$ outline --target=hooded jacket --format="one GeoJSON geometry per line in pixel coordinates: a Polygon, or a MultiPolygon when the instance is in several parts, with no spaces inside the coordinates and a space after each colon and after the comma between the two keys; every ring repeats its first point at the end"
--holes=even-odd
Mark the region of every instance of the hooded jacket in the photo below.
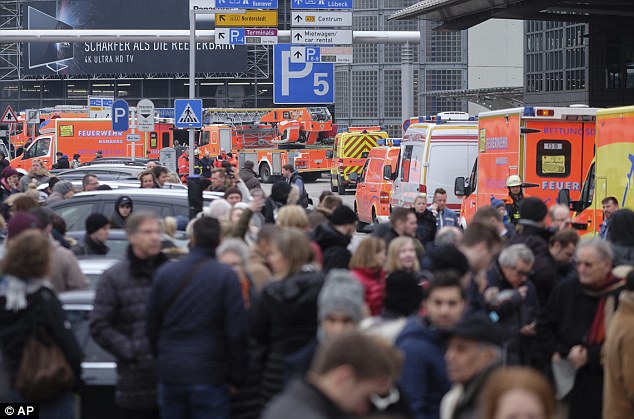
{"type": "Polygon", "coordinates": [[[29,185],[33,179],[36,181],[37,185],[48,182],[50,174],[48,170],[44,166],[39,170],[35,171],[32,167],[28,173],[20,179],[19,186],[19,190],[23,192],[27,190],[29,185]]]}
{"type": "MultiPolygon", "coordinates": [[[[115,210],[113,215],[110,221],[112,228],[119,229],[124,229],[126,220],[121,216],[119,212],[119,207],[122,200],[127,196],[120,196],[115,203],[115,210]]],[[[132,200],[130,200],[131,211],[130,214],[131,215],[134,209],[132,200]]]]}
{"type": "Polygon", "coordinates": [[[324,273],[328,273],[332,269],[347,269],[351,258],[351,253],[347,248],[351,240],[351,238],[341,233],[335,229],[333,225],[329,224],[320,224],[315,229],[313,236],[313,240],[318,244],[322,251],[324,263],[322,269],[324,273]]]}

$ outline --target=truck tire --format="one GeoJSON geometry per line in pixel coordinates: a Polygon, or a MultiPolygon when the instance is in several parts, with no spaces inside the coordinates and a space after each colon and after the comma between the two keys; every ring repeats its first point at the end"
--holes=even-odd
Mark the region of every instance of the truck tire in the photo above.
{"type": "Polygon", "coordinates": [[[263,163],[260,167],[260,168],[259,172],[261,180],[263,183],[272,183],[273,179],[271,173],[271,169],[268,163],[263,163]]]}
{"type": "Polygon", "coordinates": [[[346,188],[344,184],[343,183],[343,179],[340,175],[338,178],[337,193],[342,196],[346,194],[346,188]]]}
{"type": "Polygon", "coordinates": [[[376,210],[373,206],[372,211],[372,222],[374,225],[378,225],[379,223],[379,221],[376,214],[376,210]]]}
{"type": "Polygon", "coordinates": [[[331,173],[330,182],[330,186],[331,192],[337,192],[337,187],[334,185],[333,180],[333,176],[331,173]]]}
{"type": "MultiPolygon", "coordinates": [[[[358,222],[357,220],[356,231],[362,233],[367,226],[368,224],[365,222],[359,220],[358,222]]],[[[357,203],[355,199],[354,206],[354,211],[358,219],[358,212],[357,203]]]]}

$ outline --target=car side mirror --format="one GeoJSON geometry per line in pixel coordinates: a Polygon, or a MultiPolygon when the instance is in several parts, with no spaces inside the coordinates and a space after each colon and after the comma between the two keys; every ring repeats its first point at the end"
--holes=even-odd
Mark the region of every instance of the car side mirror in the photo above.
{"type": "Polygon", "coordinates": [[[333,157],[333,153],[332,150],[327,150],[326,153],[326,157],[327,159],[331,159],[333,157]]]}
{"type": "Polygon", "coordinates": [[[355,182],[359,179],[358,173],[354,172],[349,175],[349,180],[355,182]]]}
{"type": "Polygon", "coordinates": [[[463,177],[458,177],[455,179],[454,186],[454,194],[457,196],[464,196],[466,195],[466,191],[465,178],[463,177]]]}
{"type": "Polygon", "coordinates": [[[385,165],[383,168],[383,179],[386,180],[392,180],[392,167],[389,165],[385,165]]]}

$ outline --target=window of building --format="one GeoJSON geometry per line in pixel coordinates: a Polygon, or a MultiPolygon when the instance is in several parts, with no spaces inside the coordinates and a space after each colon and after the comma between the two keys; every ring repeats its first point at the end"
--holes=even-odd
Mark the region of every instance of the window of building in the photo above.
{"type": "MultiPolygon", "coordinates": [[[[419,31],[419,24],[418,20],[394,20],[392,21],[385,22],[384,26],[384,30],[389,31],[419,31]]],[[[384,50],[384,63],[394,63],[398,64],[401,63],[401,45],[397,44],[387,44],[383,46],[384,50]]],[[[414,53],[414,63],[418,63],[419,49],[414,43],[410,46],[414,53]]]]}
{"type": "Polygon", "coordinates": [[[378,0],[355,0],[354,4],[355,10],[377,9],[378,7],[378,0]]]}
{"type": "Polygon", "coordinates": [[[54,98],[64,98],[64,80],[54,80],[50,79],[48,80],[44,80],[41,82],[42,88],[42,97],[46,99],[47,98],[53,99],[54,98]]]}
{"type": "Polygon", "coordinates": [[[39,99],[41,96],[41,81],[24,81],[21,83],[20,96],[23,99],[39,99]]]}
{"type": "Polygon", "coordinates": [[[117,98],[140,98],[144,97],[141,93],[141,80],[123,79],[117,81],[117,98]]]}
{"type": "Polygon", "coordinates": [[[402,99],[401,88],[401,70],[384,70],[384,90],[383,88],[384,95],[383,102],[384,106],[385,118],[396,118],[401,117],[401,103],[402,99]]]}
{"type": "MultiPolygon", "coordinates": [[[[378,45],[374,44],[355,44],[353,50],[353,59],[354,63],[378,63],[378,45]]],[[[378,31],[378,16],[364,15],[356,15],[353,19],[353,29],[360,31],[378,31]]]]}
{"type": "Polygon", "coordinates": [[[86,80],[76,80],[72,79],[67,81],[66,86],[66,94],[68,99],[72,99],[83,100],[83,105],[87,105],[87,97],[89,94],[89,82],[86,80]]]}
{"type": "Polygon", "coordinates": [[[91,94],[96,96],[115,97],[115,83],[105,80],[93,80],[91,88],[91,94]]]}
{"type": "Polygon", "coordinates": [[[352,118],[376,118],[379,112],[378,89],[378,70],[366,70],[356,71],[352,70],[352,87],[351,92],[352,118]]]}
{"type": "Polygon", "coordinates": [[[169,97],[169,80],[163,79],[144,79],[143,82],[143,97],[150,98],[164,98],[169,97]]]}
{"type": "Polygon", "coordinates": [[[440,23],[428,23],[426,26],[426,36],[427,44],[426,55],[427,61],[434,62],[462,62],[462,33],[459,31],[433,31],[434,27],[440,26],[440,23]]]}
{"type": "Polygon", "coordinates": [[[337,118],[350,118],[350,92],[349,75],[349,71],[341,71],[337,70],[335,74],[335,82],[336,86],[335,95],[335,100],[337,104],[337,118]]]}

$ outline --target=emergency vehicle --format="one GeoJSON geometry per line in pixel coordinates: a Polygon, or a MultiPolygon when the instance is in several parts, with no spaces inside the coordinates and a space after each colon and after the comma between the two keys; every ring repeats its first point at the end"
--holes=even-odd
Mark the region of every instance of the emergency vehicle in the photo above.
{"type": "Polygon", "coordinates": [[[366,225],[389,221],[390,212],[390,198],[393,184],[392,175],[396,169],[400,148],[400,139],[388,139],[379,139],[379,146],[371,149],[362,170],[357,186],[355,194],[354,209],[358,216],[357,230],[362,232],[366,225]]]}
{"type": "Polygon", "coordinates": [[[52,119],[61,118],[88,118],[88,108],[84,106],[70,106],[62,105],[52,108],[45,108],[39,109],[39,121],[37,124],[27,123],[25,112],[21,112],[18,116],[18,124],[12,124],[11,133],[9,137],[11,144],[17,148],[24,146],[30,138],[32,140],[40,135],[39,126],[52,119]]]}
{"type": "Polygon", "coordinates": [[[416,197],[423,193],[427,194],[428,203],[432,203],[434,191],[439,187],[447,191],[447,207],[457,211],[460,207],[460,200],[454,196],[453,187],[455,177],[471,168],[477,156],[477,119],[464,112],[444,112],[437,115],[413,118],[404,123],[406,130],[401,143],[399,160],[397,169],[393,175],[394,181],[391,203],[392,207],[413,207],[416,197]]]}
{"type": "Polygon", "coordinates": [[[139,133],[141,137],[141,142],[127,142],[126,135],[132,132],[112,131],[112,119],[72,118],[55,118],[41,130],[43,134],[36,138],[26,151],[19,157],[12,160],[9,165],[25,173],[30,169],[34,158],[40,159],[49,170],[56,161],[56,153],[60,152],[72,158],[73,154],[78,153],[84,162],[93,160],[98,150],[103,151],[103,157],[116,157],[131,156],[133,147],[135,147],[135,157],[158,158],[160,149],[173,146],[173,123],[155,123],[155,131],[146,133],[139,133]]]}
{"type": "Polygon", "coordinates": [[[339,195],[345,195],[346,189],[356,187],[363,167],[367,159],[367,155],[372,148],[377,146],[380,139],[388,138],[388,133],[377,126],[370,126],[368,127],[350,127],[344,132],[338,133],[335,137],[332,154],[331,178],[330,183],[332,192],[338,192],[339,195]]]}
{"type": "Polygon", "coordinates": [[[556,203],[559,189],[568,188],[575,200],[579,198],[583,176],[589,167],[594,155],[595,125],[596,109],[583,106],[559,107],[539,107],[523,107],[480,113],[479,121],[478,161],[474,164],[467,182],[463,176],[455,179],[455,196],[464,197],[460,211],[461,215],[461,225],[465,226],[479,207],[489,205],[491,197],[507,201],[508,191],[505,182],[510,175],[519,175],[523,182],[525,196],[534,196],[540,198],[550,207],[556,203]]]}
{"type": "Polygon", "coordinates": [[[634,180],[634,106],[621,107],[596,110],[596,154],[588,170],[578,198],[574,198],[573,191],[563,187],[559,195],[560,202],[565,204],[572,199],[571,208],[577,213],[574,219],[574,226],[581,230],[580,234],[597,234],[603,221],[602,200],[611,196],[616,198],[620,208],[634,209],[634,192],[632,188],[634,180]]]}
{"type": "Polygon", "coordinates": [[[327,141],[333,126],[330,114],[327,108],[277,108],[275,109],[206,109],[203,118],[206,125],[201,129],[198,143],[202,153],[209,152],[212,157],[218,156],[222,148],[237,157],[240,168],[248,160],[253,161],[262,182],[271,183],[275,176],[281,176],[282,165],[293,164],[304,180],[308,182],[317,180],[322,174],[330,171],[331,160],[327,155],[331,148],[327,141]]]}

